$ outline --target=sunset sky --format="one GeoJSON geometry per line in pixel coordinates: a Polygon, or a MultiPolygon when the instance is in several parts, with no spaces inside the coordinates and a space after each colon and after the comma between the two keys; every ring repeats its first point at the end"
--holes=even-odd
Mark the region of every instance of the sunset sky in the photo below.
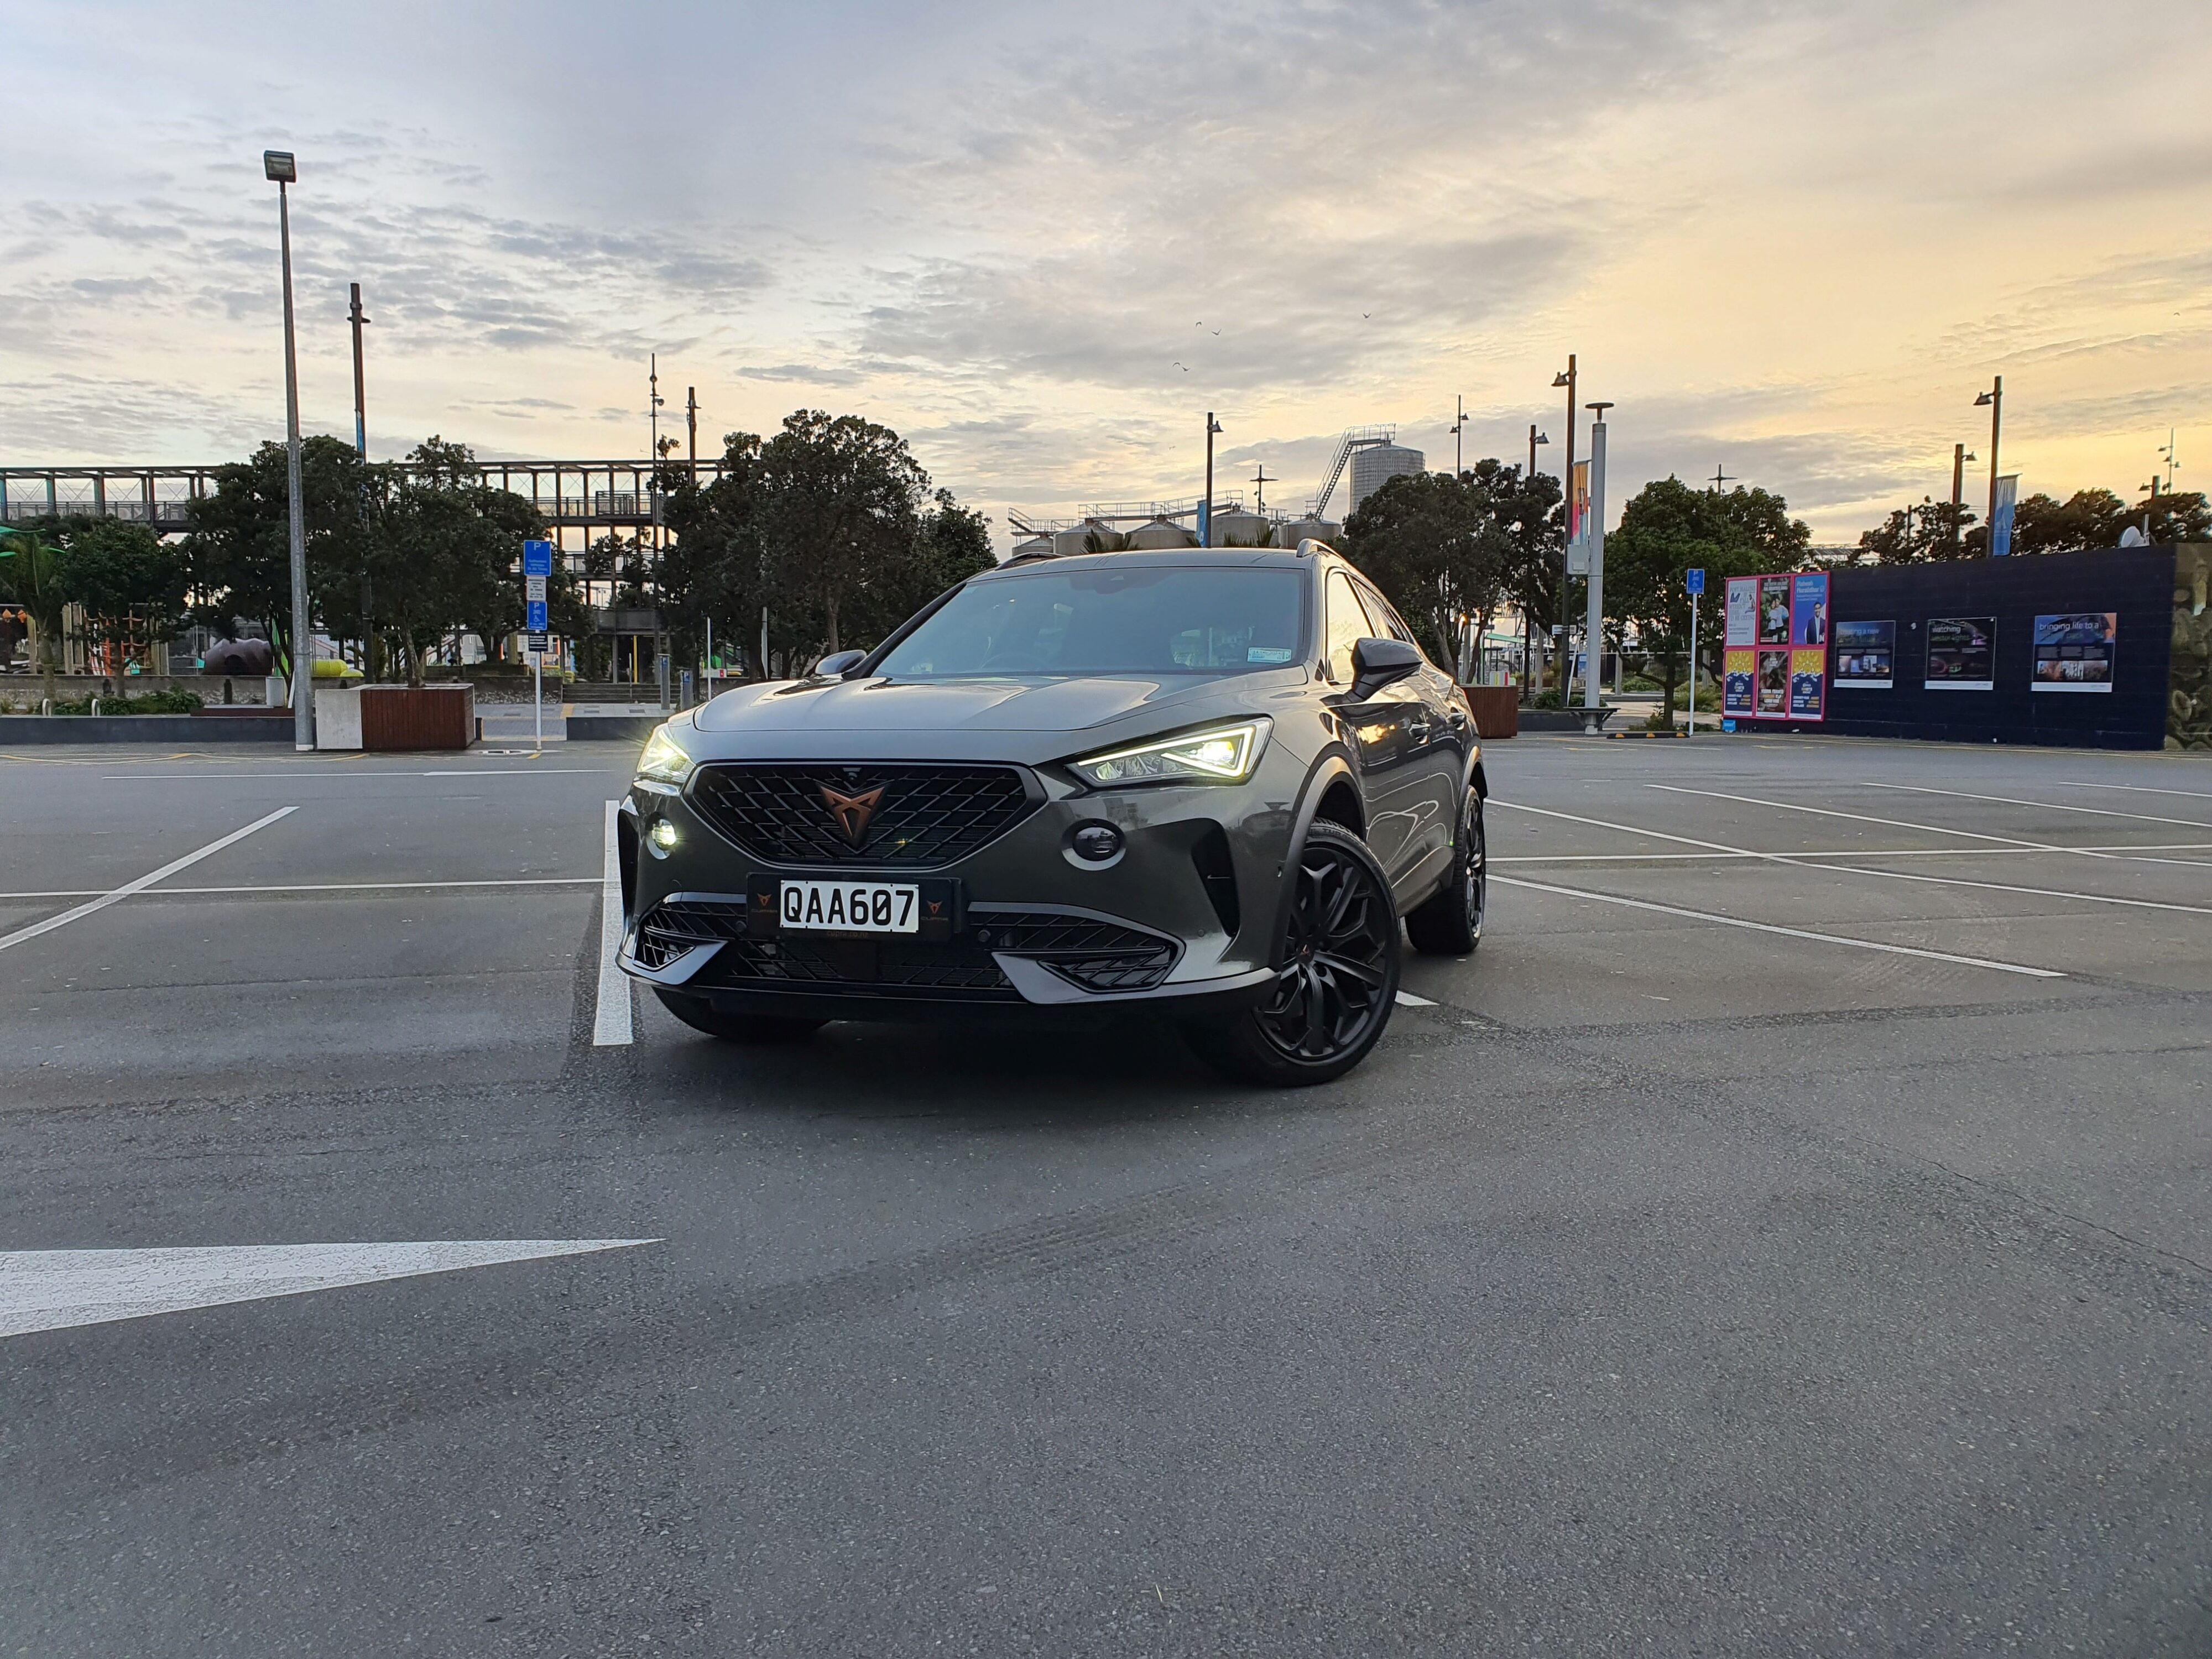
{"type": "Polygon", "coordinates": [[[1472,410],[1467,454],[1524,457],[1529,421],[1564,438],[1553,374],[1577,351],[1585,397],[1613,400],[1613,507],[1648,477],[1729,475],[1783,492],[1822,542],[1851,541],[1893,506],[1948,490],[1954,441],[1988,454],[1978,391],[2005,376],[2005,464],[2027,491],[2140,486],[2178,427],[2184,489],[2212,483],[2212,8],[2197,3],[1517,4],[592,6],[137,6],[0,0],[9,82],[0,252],[0,459],[9,465],[227,459],[283,428],[275,191],[260,178],[264,146],[298,152],[294,226],[307,426],[351,434],[346,283],[368,294],[371,453],[390,456],[434,431],[496,457],[642,455],[649,351],[673,410],[696,385],[706,433],[769,428],[797,406],[858,411],[898,428],[937,479],[992,515],[1199,490],[1204,410],[1218,410],[1230,480],[1265,462],[1282,506],[1310,492],[1340,429],[1386,421],[1445,466],[1455,394],[1472,410]]]}

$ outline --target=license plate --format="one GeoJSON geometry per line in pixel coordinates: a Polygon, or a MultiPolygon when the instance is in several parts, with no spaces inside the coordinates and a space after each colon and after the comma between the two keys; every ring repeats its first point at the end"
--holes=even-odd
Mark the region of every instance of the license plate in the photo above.
{"type": "Polygon", "coordinates": [[[780,884],[779,920],[782,929],[885,934],[914,934],[919,931],[921,908],[917,884],[837,880],[785,880],[780,884]]]}

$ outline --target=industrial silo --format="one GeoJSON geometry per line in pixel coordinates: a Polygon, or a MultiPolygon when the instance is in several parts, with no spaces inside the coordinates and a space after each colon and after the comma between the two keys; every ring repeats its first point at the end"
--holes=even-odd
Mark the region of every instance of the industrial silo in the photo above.
{"type": "Polygon", "coordinates": [[[1279,527],[1277,538],[1278,545],[1294,550],[1301,541],[1311,539],[1335,546],[1340,539],[1341,526],[1338,522],[1314,517],[1304,517],[1291,521],[1279,527]]]}
{"type": "Polygon", "coordinates": [[[1237,546],[1253,547],[1265,544],[1273,526],[1267,518],[1257,513],[1236,508],[1213,514],[1212,524],[1212,543],[1215,547],[1237,546]]]}
{"type": "Polygon", "coordinates": [[[1418,474],[1425,470],[1424,452],[1391,443],[1353,449],[1350,459],[1352,509],[1356,512],[1364,501],[1391,477],[1418,474]]]}
{"type": "Polygon", "coordinates": [[[1191,531],[1166,519],[1155,519],[1127,534],[1126,545],[1132,550],[1182,549],[1196,545],[1196,538],[1191,531]]]}

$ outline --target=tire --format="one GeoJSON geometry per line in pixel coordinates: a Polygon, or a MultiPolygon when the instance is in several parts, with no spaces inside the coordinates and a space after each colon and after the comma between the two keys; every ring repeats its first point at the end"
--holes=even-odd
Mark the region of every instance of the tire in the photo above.
{"type": "Polygon", "coordinates": [[[1278,1087],[1327,1083],[1344,1074],[1365,1058],[1388,1024],[1397,993],[1401,966],[1400,933],[1388,879],[1363,841],[1340,825],[1323,820],[1314,824],[1291,872],[1295,888],[1275,981],[1255,1005],[1228,1022],[1187,1027],[1185,1038],[1201,1058],[1230,1077],[1278,1087]]]}
{"type": "Polygon", "coordinates": [[[1486,904],[1486,842],[1481,797],[1471,787],[1467,792],[1451,873],[1442,889],[1406,917],[1407,935],[1417,951],[1428,955],[1465,957],[1480,946],[1486,904]]]}
{"type": "Polygon", "coordinates": [[[828,1021],[812,1018],[718,1012],[705,998],[655,987],[655,994],[672,1015],[688,1026],[722,1040],[751,1045],[789,1044],[805,1042],[828,1021]]]}

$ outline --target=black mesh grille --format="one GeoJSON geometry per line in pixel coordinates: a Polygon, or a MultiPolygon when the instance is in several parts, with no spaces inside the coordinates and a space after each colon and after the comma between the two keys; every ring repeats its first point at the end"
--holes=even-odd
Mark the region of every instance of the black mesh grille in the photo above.
{"type": "Polygon", "coordinates": [[[1044,913],[971,907],[965,932],[948,942],[927,942],[896,937],[859,939],[748,938],[745,906],[737,901],[666,901],[654,908],[640,927],[635,952],[641,965],[658,969],[697,944],[722,940],[727,943],[691,983],[697,987],[829,991],[867,996],[1019,1000],[993,956],[1000,951],[1036,959],[1085,989],[1105,992],[1149,989],[1163,981],[1180,955],[1180,945],[1169,939],[1114,921],[1044,913]]]}
{"type": "Polygon", "coordinates": [[[731,763],[702,767],[690,787],[689,798],[696,810],[740,848],[763,861],[775,865],[930,868],[957,862],[1005,834],[1042,803],[1032,799],[1021,773],[1010,767],[940,765],[816,765],[731,763]],[[846,799],[861,799],[879,790],[857,846],[848,837],[824,793],[825,789],[846,799]]]}

